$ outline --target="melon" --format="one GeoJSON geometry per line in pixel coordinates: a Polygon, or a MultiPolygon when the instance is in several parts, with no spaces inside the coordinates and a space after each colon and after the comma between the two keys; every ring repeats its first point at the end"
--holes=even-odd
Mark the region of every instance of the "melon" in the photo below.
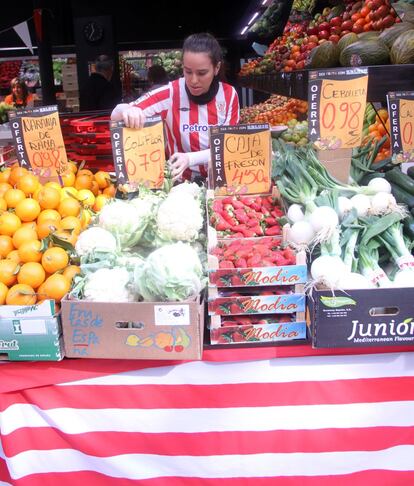
{"type": "Polygon", "coordinates": [[[326,68],[331,67],[335,67],[339,65],[339,56],[340,52],[337,44],[330,41],[327,41],[316,47],[311,51],[310,62],[309,67],[315,69],[326,68]]]}
{"type": "Polygon", "coordinates": [[[407,22],[401,22],[403,23],[396,24],[391,27],[386,29],[379,35],[379,39],[386,44],[389,49],[391,49],[393,44],[398,37],[403,33],[414,28],[414,24],[407,22]]]}
{"type": "Polygon", "coordinates": [[[361,66],[380,65],[389,64],[390,56],[390,51],[384,43],[377,41],[359,41],[350,45],[343,50],[340,55],[340,64],[347,67],[351,66],[356,67],[361,66]]]}
{"type": "Polygon", "coordinates": [[[341,52],[348,46],[358,41],[359,39],[356,33],[350,32],[342,37],[337,44],[340,52],[341,52]]]}
{"type": "Polygon", "coordinates": [[[401,34],[394,42],[391,49],[391,64],[409,64],[414,63],[414,28],[401,34]]]}

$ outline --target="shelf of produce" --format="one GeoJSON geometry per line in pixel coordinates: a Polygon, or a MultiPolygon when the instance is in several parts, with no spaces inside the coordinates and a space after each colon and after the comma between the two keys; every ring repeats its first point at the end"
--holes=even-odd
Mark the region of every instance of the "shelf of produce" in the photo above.
{"type": "MultiPolygon", "coordinates": [[[[238,80],[240,86],[268,93],[275,93],[291,97],[307,100],[308,80],[308,70],[287,72],[239,77],[238,80]]],[[[408,64],[406,65],[368,66],[369,79],[367,100],[373,102],[378,102],[385,101],[387,92],[392,91],[402,91],[412,89],[412,79],[414,79],[414,64],[408,64]]]]}

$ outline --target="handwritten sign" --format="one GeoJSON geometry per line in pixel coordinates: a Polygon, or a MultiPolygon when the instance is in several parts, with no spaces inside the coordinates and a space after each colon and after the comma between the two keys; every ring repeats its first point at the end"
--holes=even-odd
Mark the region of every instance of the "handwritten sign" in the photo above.
{"type": "Polygon", "coordinates": [[[11,128],[19,163],[21,166],[31,170],[42,179],[58,179],[59,175],[67,171],[68,167],[67,156],[60,125],[57,106],[53,105],[31,109],[14,111],[9,113],[11,128]]]}
{"type": "Polygon", "coordinates": [[[414,162],[414,91],[409,91],[405,92],[391,92],[387,94],[387,99],[391,131],[391,145],[394,163],[399,163],[414,162]]]}
{"type": "Polygon", "coordinates": [[[341,68],[323,71],[310,71],[309,76],[308,96],[310,101],[309,118],[309,138],[319,150],[349,149],[361,145],[362,133],[367,94],[368,76],[366,68],[356,68],[348,69],[341,68]]]}
{"type": "Polygon", "coordinates": [[[112,122],[111,127],[111,139],[118,184],[122,184],[131,183],[139,185],[144,185],[151,189],[160,188],[164,183],[165,151],[163,125],[161,117],[147,118],[143,129],[133,129],[125,127],[124,122],[112,122]]]}
{"type": "Polygon", "coordinates": [[[211,187],[219,194],[234,194],[238,193],[249,194],[269,193],[271,184],[271,138],[268,124],[254,125],[226,126],[211,127],[210,131],[211,165],[212,172],[211,187]]]}

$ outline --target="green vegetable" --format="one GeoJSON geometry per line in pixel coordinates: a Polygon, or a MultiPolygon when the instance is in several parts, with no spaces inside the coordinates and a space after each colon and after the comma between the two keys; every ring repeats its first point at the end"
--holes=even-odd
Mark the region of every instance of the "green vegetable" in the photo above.
{"type": "Polygon", "coordinates": [[[414,179],[414,166],[410,166],[407,171],[407,175],[413,179],[414,179]]]}
{"type": "Polygon", "coordinates": [[[376,40],[361,40],[350,45],[343,50],[340,55],[340,64],[343,66],[357,66],[378,65],[389,64],[390,56],[390,52],[386,45],[376,40]]]}
{"type": "Polygon", "coordinates": [[[387,172],[385,176],[388,181],[397,185],[414,197],[414,180],[408,175],[403,173],[399,168],[395,167],[395,168],[387,172]]]}
{"type": "Polygon", "coordinates": [[[409,193],[403,189],[399,186],[393,183],[391,183],[392,191],[392,193],[398,203],[407,205],[410,209],[414,207],[414,196],[409,193]]]}
{"type": "Polygon", "coordinates": [[[410,216],[404,219],[403,224],[404,234],[412,241],[414,241],[414,216],[411,214],[410,216]]]}

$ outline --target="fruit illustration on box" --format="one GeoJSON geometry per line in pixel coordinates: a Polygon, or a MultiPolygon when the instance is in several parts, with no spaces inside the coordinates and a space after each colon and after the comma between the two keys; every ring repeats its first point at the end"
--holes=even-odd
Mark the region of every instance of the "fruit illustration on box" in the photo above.
{"type": "Polygon", "coordinates": [[[174,333],[168,332],[160,332],[152,336],[147,336],[141,339],[140,337],[134,334],[129,335],[126,340],[126,345],[133,347],[156,347],[162,349],[166,352],[181,352],[191,344],[191,339],[183,328],[177,328],[174,333]]]}

